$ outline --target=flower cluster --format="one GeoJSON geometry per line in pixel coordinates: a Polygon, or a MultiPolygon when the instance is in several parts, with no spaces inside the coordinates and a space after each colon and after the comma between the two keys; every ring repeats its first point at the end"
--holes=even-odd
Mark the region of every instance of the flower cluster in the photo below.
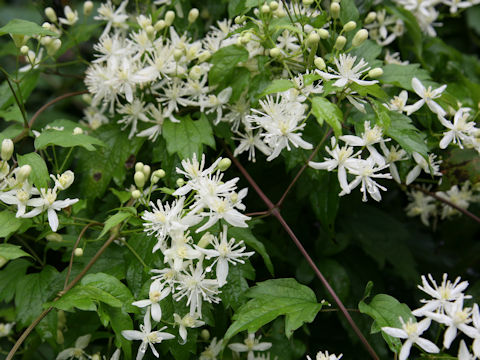
{"type": "Polygon", "coordinates": [[[59,220],[56,212],[68,207],[78,202],[78,199],[73,199],[57,200],[58,192],[65,190],[70,187],[74,180],[74,173],[68,170],[61,174],[50,176],[54,183],[53,188],[38,188],[30,183],[29,178],[33,168],[28,164],[17,167],[11,167],[8,162],[12,158],[14,146],[13,143],[9,138],[2,141],[2,152],[0,164],[0,201],[6,204],[17,206],[16,218],[31,218],[47,211],[49,225],[53,233],[57,231],[59,224],[59,220]]]}
{"type": "Polygon", "coordinates": [[[472,359],[480,356],[480,317],[479,306],[475,303],[472,308],[464,306],[464,300],[472,297],[464,293],[468,286],[468,282],[457,277],[453,283],[448,279],[448,275],[444,273],[441,285],[437,284],[429,273],[428,278],[422,275],[422,284],[417,287],[431,297],[420,301],[425,305],[411,312],[414,316],[424,318],[417,322],[416,318],[404,319],[400,318],[401,328],[387,327],[382,327],[382,331],[391,336],[405,340],[399,354],[399,360],[404,360],[408,358],[411,348],[415,344],[428,353],[436,353],[440,351],[439,347],[431,341],[420,336],[430,327],[432,321],[442,324],[443,334],[443,346],[446,350],[450,348],[458,333],[462,333],[473,340],[472,347],[474,356],[471,355],[463,339],[460,344],[458,358],[462,360],[472,359]]]}

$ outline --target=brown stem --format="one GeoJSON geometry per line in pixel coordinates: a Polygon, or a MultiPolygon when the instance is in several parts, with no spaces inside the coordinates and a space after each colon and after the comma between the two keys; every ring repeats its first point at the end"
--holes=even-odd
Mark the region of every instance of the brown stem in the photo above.
{"type": "Polygon", "coordinates": [[[280,208],[288,194],[302,174],[307,167],[309,162],[311,161],[325,141],[325,140],[331,135],[332,131],[331,127],[329,131],[328,131],[314,150],[310,155],[306,162],[301,168],[287,188],[276,205],[276,207],[280,208]]]}
{"type": "Polygon", "coordinates": [[[235,165],[265,203],[273,216],[277,219],[305,258],[337,305],[364,346],[369,353],[372,359],[379,360],[379,357],[363,335],[351,317],[340,299],[321,272],[315,264],[299,240],[281,215],[279,210],[264,193],[247,171],[233,155],[224,142],[223,146],[227,155],[235,165]]]}
{"type": "Polygon", "coordinates": [[[76,241],[72,250],[71,256],[64,284],[64,290],[65,290],[68,284],[69,279],[71,271],[73,265],[74,255],[75,249],[77,248],[80,241],[89,227],[95,225],[101,225],[103,224],[97,222],[94,222],[87,224],[81,231],[76,241]]]}
{"type": "MultiPolygon", "coordinates": [[[[75,286],[90,269],[107,248],[116,238],[118,234],[118,227],[117,231],[113,231],[111,235],[103,245],[85,267],[58,295],[53,301],[57,301],[59,299],[75,286]]],[[[52,309],[51,306],[40,314],[21,335],[12,348],[7,356],[6,360],[11,360],[21,345],[32,331],[38,324],[52,309]]]]}
{"type": "Polygon", "coordinates": [[[480,223],[480,217],[479,217],[467,210],[463,208],[462,208],[448,200],[440,196],[433,192],[427,190],[417,185],[411,185],[409,186],[413,188],[424,193],[425,194],[430,196],[448,205],[474,220],[478,223],[480,223]]]}

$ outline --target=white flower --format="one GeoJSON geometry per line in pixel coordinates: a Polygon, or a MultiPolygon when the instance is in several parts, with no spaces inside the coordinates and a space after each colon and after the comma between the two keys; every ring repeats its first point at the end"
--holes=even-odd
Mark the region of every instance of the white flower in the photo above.
{"type": "Polygon", "coordinates": [[[475,360],[477,357],[473,355],[470,354],[464,340],[461,340],[459,348],[458,359],[459,360],[475,360]]]}
{"type": "MultiPolygon", "coordinates": [[[[460,190],[458,186],[459,185],[455,185],[445,192],[440,191],[436,194],[442,198],[447,200],[461,208],[466,209],[469,207],[471,201],[475,199],[472,192],[470,188],[470,182],[466,181],[460,190]]],[[[458,210],[445,203],[442,203],[442,219],[446,218],[450,216],[461,214],[458,210]]]]}
{"type": "Polygon", "coordinates": [[[394,97],[390,102],[390,103],[386,105],[389,110],[401,113],[405,111],[406,111],[406,105],[408,98],[408,93],[406,90],[402,90],[399,95],[394,97]]]}
{"type": "Polygon", "coordinates": [[[192,159],[186,159],[182,160],[181,164],[183,169],[176,168],[176,172],[185,176],[188,180],[186,184],[174,192],[174,196],[184,195],[194,189],[198,189],[198,185],[201,179],[205,178],[213,174],[218,164],[221,160],[221,158],[217,159],[209,168],[204,169],[205,165],[205,154],[202,154],[200,163],[197,159],[196,153],[194,153],[192,159]]]}
{"type": "Polygon", "coordinates": [[[216,125],[219,123],[222,118],[223,114],[223,109],[227,104],[232,94],[232,87],[227,87],[221,91],[218,95],[210,95],[206,101],[202,102],[201,106],[209,108],[205,113],[208,114],[215,111],[217,112],[217,116],[213,123],[216,125]]]}
{"type": "Polygon", "coordinates": [[[381,142],[380,145],[381,148],[386,160],[386,163],[389,165],[390,173],[395,181],[400,184],[401,180],[395,162],[402,161],[407,159],[407,155],[405,150],[401,149],[397,146],[392,145],[389,150],[386,146],[384,142],[381,142]]]}
{"type": "Polygon", "coordinates": [[[151,325],[150,312],[148,308],[144,318],[144,324],[139,326],[141,331],[135,330],[126,330],[122,331],[122,335],[128,340],[142,340],[142,343],[139,348],[137,355],[136,360],[141,360],[144,356],[148,346],[149,345],[154,355],[158,358],[159,354],[155,348],[153,344],[160,343],[164,340],[169,340],[175,338],[175,336],[171,334],[166,332],[161,332],[168,327],[164,326],[157,331],[152,331],[151,325]]]}
{"type": "Polygon", "coordinates": [[[426,305],[412,312],[416,316],[425,316],[426,312],[435,312],[443,314],[446,305],[461,298],[470,298],[470,296],[466,296],[462,293],[469,285],[468,281],[461,281],[461,277],[457,277],[453,283],[449,280],[447,280],[448,274],[444,273],[443,276],[442,282],[439,286],[430,274],[428,274],[428,279],[430,280],[431,284],[423,274],[421,278],[423,286],[418,285],[418,288],[432,297],[432,299],[424,299],[420,301],[426,305]]]}
{"type": "Polygon", "coordinates": [[[29,71],[33,69],[37,69],[39,66],[42,60],[43,54],[43,48],[41,48],[38,53],[39,54],[35,54],[35,52],[31,50],[28,51],[26,58],[28,60],[28,64],[22,67],[17,71],[21,72],[25,72],[29,71]]]}
{"type": "Polygon", "coordinates": [[[476,357],[480,357],[480,312],[479,307],[477,303],[476,302],[473,306],[472,316],[473,324],[477,332],[472,345],[473,351],[476,357]]]}
{"type": "Polygon", "coordinates": [[[151,306],[151,315],[153,319],[158,322],[161,320],[162,312],[159,302],[163,299],[170,294],[171,289],[169,287],[165,288],[163,283],[159,280],[154,280],[150,286],[149,293],[149,299],[137,301],[132,303],[132,305],[142,308],[147,306],[151,306]]]}
{"type": "Polygon", "coordinates": [[[261,139],[262,135],[262,130],[258,131],[255,135],[251,129],[245,129],[245,134],[238,133],[239,137],[235,137],[232,139],[240,141],[234,152],[235,157],[244,152],[248,150],[248,160],[254,162],[256,161],[255,156],[255,148],[259,149],[262,153],[268,156],[270,155],[272,151],[261,139]]]}
{"type": "Polygon", "coordinates": [[[421,170],[428,174],[435,176],[442,176],[442,174],[439,170],[441,161],[435,161],[436,155],[431,153],[428,157],[428,163],[423,156],[416,152],[412,154],[414,159],[417,164],[407,175],[406,180],[407,185],[411,184],[420,174],[421,170]],[[434,171],[431,174],[430,168],[434,171]]]}
{"type": "Polygon", "coordinates": [[[9,335],[12,329],[15,324],[16,323],[0,323],[0,338],[3,337],[5,337],[9,335]]]}
{"type": "Polygon", "coordinates": [[[414,77],[411,82],[412,86],[414,90],[421,99],[416,102],[415,104],[406,106],[405,109],[408,115],[409,115],[418,110],[426,103],[432,112],[436,114],[441,117],[446,115],[445,110],[439,105],[433,99],[439,98],[444,91],[448,85],[443,85],[433,91],[430,85],[427,90],[420,81],[420,80],[414,77]]]}
{"type": "Polygon", "coordinates": [[[78,359],[79,360],[87,360],[89,357],[84,350],[88,345],[92,335],[88,334],[87,335],[81,336],[76,340],[73,348],[68,348],[64,350],[57,355],[56,360],[78,359]]]}
{"type": "Polygon", "coordinates": [[[385,56],[384,60],[386,64],[406,65],[410,64],[409,63],[409,61],[402,61],[400,57],[400,53],[399,52],[395,52],[391,54],[389,50],[387,50],[385,56]]]}
{"type": "Polygon", "coordinates": [[[455,338],[457,334],[458,329],[471,338],[475,338],[477,334],[477,330],[474,327],[467,325],[472,321],[471,316],[471,308],[463,308],[464,297],[460,297],[453,303],[450,302],[446,303],[444,308],[445,314],[429,312],[425,312],[425,316],[426,316],[448,327],[444,334],[444,339],[443,343],[444,347],[448,349],[455,338]]]}
{"type": "Polygon", "coordinates": [[[223,340],[221,340],[217,342],[217,339],[218,338],[214,337],[211,342],[209,346],[205,348],[205,349],[200,355],[200,356],[199,360],[217,360],[217,357],[221,351],[223,347],[223,340]]]}
{"type": "MultiPolygon", "coordinates": [[[[40,193],[36,188],[29,184],[27,180],[25,180],[20,188],[16,188],[0,193],[0,200],[7,204],[12,205],[16,205],[17,207],[16,217],[21,217],[25,214],[27,206],[30,206],[32,200],[30,199],[32,195],[39,195],[40,193]]],[[[33,203],[37,202],[35,200],[33,203]]]]}
{"type": "Polygon", "coordinates": [[[422,349],[429,353],[438,353],[440,350],[434,343],[426,339],[420,337],[420,335],[428,329],[431,323],[431,319],[424,319],[419,322],[414,322],[410,318],[406,324],[400,316],[400,320],[402,324],[402,329],[390,327],[382,327],[382,330],[389,335],[397,338],[406,339],[406,340],[403,344],[399,354],[399,360],[405,360],[407,359],[413,344],[417,344],[422,349]]]}
{"type": "Polygon", "coordinates": [[[57,217],[56,211],[60,211],[62,209],[72,205],[76,203],[80,199],[74,199],[56,200],[57,197],[56,188],[47,190],[42,188],[40,192],[41,197],[28,200],[28,205],[35,208],[27,213],[26,213],[21,216],[23,218],[30,218],[35,216],[47,210],[49,224],[53,232],[57,231],[59,224],[58,215],[57,217]]]}
{"type": "MultiPolygon", "coordinates": [[[[408,195],[410,202],[406,207],[407,215],[411,217],[420,216],[422,222],[425,226],[429,226],[429,217],[436,215],[437,211],[434,198],[420,191],[416,191],[412,190],[408,195]]],[[[413,315],[420,316],[415,314],[413,315]]]]}
{"type": "Polygon", "coordinates": [[[107,2],[101,4],[97,11],[99,15],[95,16],[94,20],[107,21],[107,23],[101,36],[101,37],[108,33],[111,30],[112,26],[115,27],[124,28],[128,27],[127,22],[128,16],[125,12],[125,9],[128,3],[128,0],[124,0],[116,10],[111,3],[111,0],[107,0],[107,2]]]}
{"type": "Polygon", "coordinates": [[[123,124],[122,129],[123,130],[129,126],[131,126],[131,129],[129,135],[130,140],[137,131],[137,125],[139,120],[145,122],[149,122],[149,119],[146,115],[146,107],[144,102],[137,98],[129,103],[123,104],[117,107],[117,113],[124,115],[118,122],[119,124],[123,124]]]}
{"type": "Polygon", "coordinates": [[[356,66],[355,63],[358,57],[352,56],[349,54],[340,54],[339,57],[334,59],[338,71],[336,71],[330,67],[328,67],[328,71],[333,73],[333,74],[317,70],[317,73],[321,75],[323,78],[328,80],[333,79],[338,79],[333,85],[338,87],[342,87],[346,85],[350,82],[358,83],[356,84],[364,86],[375,84],[379,82],[377,80],[373,80],[369,81],[360,79],[361,76],[370,69],[367,63],[362,57],[356,66]]]}
{"type": "Polygon", "coordinates": [[[223,225],[223,230],[220,234],[219,238],[213,237],[211,243],[215,249],[205,249],[197,247],[197,248],[206,255],[206,260],[214,257],[216,258],[209,268],[212,268],[215,263],[216,265],[216,274],[219,287],[221,287],[227,282],[226,279],[228,275],[229,267],[229,262],[235,265],[237,263],[244,263],[243,257],[251,257],[255,252],[243,252],[247,248],[243,245],[243,241],[237,242],[232,238],[227,242],[227,226],[223,225]]]}
{"type": "Polygon", "coordinates": [[[173,269],[180,272],[184,267],[184,260],[189,260],[198,259],[202,256],[200,251],[194,249],[183,240],[184,236],[180,236],[178,241],[172,241],[172,245],[169,249],[163,250],[164,258],[164,262],[173,262],[173,269]]]}
{"type": "Polygon", "coordinates": [[[64,7],[64,10],[65,18],[59,18],[59,21],[61,24],[70,25],[70,26],[75,24],[78,20],[78,12],[75,10],[74,12],[68,5],[64,7]]]}
{"type": "Polygon", "coordinates": [[[196,328],[204,325],[206,323],[198,319],[198,314],[194,314],[192,315],[188,314],[183,317],[183,318],[179,316],[179,315],[175,313],[173,314],[175,323],[179,325],[179,332],[180,336],[182,339],[183,343],[185,343],[187,339],[187,328],[196,328]]]}
{"type": "Polygon", "coordinates": [[[444,136],[441,140],[439,145],[441,149],[445,149],[450,143],[458,144],[458,146],[463,150],[463,146],[462,142],[469,144],[474,142],[475,133],[479,130],[475,126],[475,121],[467,121],[469,116],[470,108],[461,108],[455,113],[453,123],[449,121],[442,117],[439,117],[440,122],[450,131],[444,132],[444,136]]]}
{"type": "MultiPolygon", "coordinates": [[[[337,355],[333,354],[329,354],[329,352],[328,351],[322,352],[321,351],[316,354],[315,360],[338,360],[342,358],[343,354],[337,355]]],[[[307,354],[307,359],[309,360],[313,360],[308,356],[307,354]]]]}
{"type": "Polygon", "coordinates": [[[271,348],[272,343],[268,342],[260,342],[261,336],[257,339],[255,337],[255,333],[248,333],[248,337],[245,339],[243,344],[239,343],[235,343],[228,345],[229,348],[237,353],[242,352],[248,352],[247,357],[248,360],[254,360],[254,351],[265,351],[271,348]]]}
{"type": "Polygon", "coordinates": [[[54,180],[55,184],[55,187],[60,190],[64,190],[70,187],[71,185],[74,181],[74,174],[72,171],[68,170],[61,174],[61,175],[57,174],[57,176],[51,175],[49,176],[54,180]]]}

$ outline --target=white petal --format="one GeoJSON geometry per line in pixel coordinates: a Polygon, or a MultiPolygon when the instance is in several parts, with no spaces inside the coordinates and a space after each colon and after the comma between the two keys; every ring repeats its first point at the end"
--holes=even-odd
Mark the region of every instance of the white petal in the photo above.
{"type": "Polygon", "coordinates": [[[92,335],[88,334],[78,338],[75,343],[75,347],[77,348],[84,349],[88,346],[89,343],[92,335]]]}
{"type": "Polygon", "coordinates": [[[153,303],[151,307],[151,315],[154,321],[158,322],[160,321],[162,316],[162,312],[161,307],[159,303],[153,303]]]}
{"type": "Polygon", "coordinates": [[[410,340],[407,340],[403,345],[399,354],[399,360],[406,360],[408,357],[411,349],[412,343],[410,340]]]}
{"type": "Polygon", "coordinates": [[[126,330],[122,331],[122,336],[123,336],[128,340],[143,340],[143,339],[145,335],[144,333],[136,330],[126,330]]]}
{"type": "Polygon", "coordinates": [[[427,352],[430,353],[438,353],[440,350],[434,343],[429,340],[422,338],[417,338],[415,342],[418,345],[427,352]]]}
{"type": "Polygon", "coordinates": [[[457,328],[454,326],[450,326],[445,332],[444,337],[444,341],[443,343],[445,348],[448,349],[455,338],[457,334],[457,328]]]}
{"type": "Polygon", "coordinates": [[[53,232],[56,232],[58,228],[59,223],[57,214],[56,213],[54,209],[49,208],[48,211],[48,218],[49,224],[53,232]]]}
{"type": "Polygon", "coordinates": [[[404,330],[399,328],[387,327],[382,327],[382,331],[383,331],[389,335],[398,338],[408,338],[408,336],[404,330]]]}
{"type": "Polygon", "coordinates": [[[228,275],[229,269],[229,267],[227,259],[223,258],[219,258],[216,267],[216,274],[219,286],[220,287],[222,287],[227,282],[226,280],[228,275]]]}

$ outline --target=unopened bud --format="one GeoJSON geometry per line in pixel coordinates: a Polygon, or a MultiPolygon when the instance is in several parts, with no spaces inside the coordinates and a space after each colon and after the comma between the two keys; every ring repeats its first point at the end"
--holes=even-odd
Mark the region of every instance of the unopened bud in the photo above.
{"type": "Polygon", "coordinates": [[[61,345],[64,344],[64,336],[62,331],[58,328],[57,329],[57,338],[56,340],[57,344],[61,345]]]}
{"type": "Polygon", "coordinates": [[[52,7],[49,7],[45,8],[44,12],[46,16],[51,22],[56,23],[57,21],[57,16],[55,11],[52,7]]]}
{"type": "Polygon", "coordinates": [[[94,7],[94,5],[92,1],[85,1],[83,7],[83,12],[85,16],[89,16],[91,14],[94,7]]]}
{"type": "Polygon", "coordinates": [[[356,47],[359,46],[365,42],[369,35],[367,30],[365,29],[360,29],[355,35],[352,41],[352,46],[356,47]]]}
{"type": "Polygon", "coordinates": [[[189,77],[193,80],[199,80],[203,74],[203,71],[201,67],[197,65],[196,65],[192,67],[189,73],[189,77]]]}
{"type": "Polygon", "coordinates": [[[275,47],[271,49],[270,50],[270,56],[275,57],[279,57],[281,54],[281,50],[279,48],[275,47]]]}
{"type": "Polygon", "coordinates": [[[14,144],[12,140],[10,139],[5,139],[2,141],[1,148],[1,158],[2,160],[7,161],[12,157],[14,149],[14,144]]]}
{"type": "Polygon", "coordinates": [[[279,6],[279,5],[277,1],[271,1],[269,4],[270,9],[273,11],[277,10],[279,6]]]}
{"type": "Polygon", "coordinates": [[[144,164],[141,162],[137,162],[135,165],[135,170],[136,172],[141,171],[143,170],[144,164]]]}
{"type": "Polygon", "coordinates": [[[77,257],[79,257],[83,256],[84,252],[82,248],[76,248],[74,251],[74,255],[77,257]]]}
{"type": "Polygon", "coordinates": [[[90,94],[83,94],[82,97],[82,99],[85,103],[90,105],[92,101],[92,98],[90,94]]]}
{"type": "Polygon", "coordinates": [[[165,21],[165,20],[162,19],[162,20],[157,21],[154,26],[154,27],[156,31],[160,31],[164,29],[167,25],[165,21]]]}
{"type": "Polygon", "coordinates": [[[337,37],[334,47],[338,50],[342,50],[343,49],[345,45],[347,40],[344,36],[341,35],[337,37]]]}
{"type": "Polygon", "coordinates": [[[28,53],[29,49],[30,48],[26,45],[23,45],[20,49],[21,54],[26,55],[28,53]]]}
{"type": "Polygon", "coordinates": [[[315,66],[320,70],[323,71],[326,67],[326,65],[324,59],[320,57],[316,57],[314,61],[315,66]]]}
{"type": "Polygon", "coordinates": [[[165,177],[166,174],[164,170],[162,169],[158,169],[160,170],[156,170],[153,174],[155,176],[156,176],[161,179],[161,178],[165,177]]]}
{"type": "Polygon", "coordinates": [[[320,37],[318,33],[316,31],[312,31],[308,36],[306,42],[307,46],[311,47],[312,46],[316,44],[320,41],[320,37]]]}
{"type": "Polygon", "coordinates": [[[134,175],[134,181],[137,187],[141,188],[145,185],[146,179],[144,173],[140,171],[137,171],[134,175]]]}
{"type": "Polygon", "coordinates": [[[207,50],[202,52],[201,52],[198,57],[199,62],[201,63],[206,61],[210,59],[211,55],[211,52],[207,50]]]}
{"type": "Polygon", "coordinates": [[[372,11],[371,13],[370,11],[365,19],[364,23],[367,24],[371,23],[376,20],[377,15],[376,12],[372,11]]]}
{"type": "Polygon", "coordinates": [[[308,6],[312,5],[314,1],[315,0],[304,0],[302,1],[303,5],[308,6]]]}
{"type": "Polygon", "coordinates": [[[132,198],[136,200],[137,199],[139,199],[142,195],[142,194],[137,188],[135,191],[134,189],[131,193],[132,198]]]}
{"type": "Polygon", "coordinates": [[[49,56],[53,56],[60,48],[62,44],[62,43],[60,39],[55,39],[46,47],[47,49],[47,53],[49,56]]]}
{"type": "Polygon", "coordinates": [[[27,164],[20,167],[16,176],[17,180],[21,183],[23,182],[27,179],[30,174],[32,170],[31,166],[27,164]]]}
{"type": "Polygon", "coordinates": [[[213,235],[208,232],[202,236],[197,245],[202,248],[205,248],[213,241],[214,237],[213,235]]]}
{"type": "Polygon", "coordinates": [[[194,23],[197,19],[199,15],[199,10],[196,8],[192,8],[189,13],[188,16],[188,22],[190,23],[194,23]]]}
{"type": "Polygon", "coordinates": [[[230,195],[230,198],[231,202],[235,204],[238,200],[238,194],[236,192],[232,192],[230,195]]]}
{"type": "Polygon", "coordinates": [[[184,53],[183,50],[177,49],[175,49],[173,53],[174,59],[177,61],[179,61],[182,57],[184,53]]]}
{"type": "Polygon", "coordinates": [[[224,158],[218,163],[218,167],[217,168],[221,171],[226,171],[231,165],[231,160],[228,158],[224,158]]]}
{"type": "Polygon", "coordinates": [[[142,172],[144,173],[146,179],[147,178],[150,176],[151,171],[151,167],[148,165],[144,165],[142,172]]]}
{"type": "Polygon", "coordinates": [[[262,5],[260,9],[261,11],[261,13],[265,14],[270,12],[271,10],[269,6],[270,5],[265,4],[263,5],[262,5]]]}
{"type": "Polygon", "coordinates": [[[45,36],[40,39],[40,43],[44,46],[46,46],[50,45],[53,40],[52,37],[48,36],[45,36]]]}
{"type": "Polygon", "coordinates": [[[204,341],[208,341],[210,338],[210,332],[206,329],[202,329],[201,334],[200,332],[200,336],[204,341]]]}
{"type": "Polygon", "coordinates": [[[347,22],[343,27],[343,29],[345,32],[349,32],[355,29],[357,25],[355,21],[351,21],[347,22]]]}
{"type": "Polygon", "coordinates": [[[371,78],[375,78],[379,77],[383,75],[383,69],[381,68],[375,68],[373,69],[372,69],[368,72],[368,76],[371,78]]]}
{"type": "Polygon", "coordinates": [[[102,360],[99,354],[97,353],[98,354],[94,354],[91,358],[91,360],[102,360]]]}
{"type": "Polygon", "coordinates": [[[55,233],[51,233],[47,235],[45,237],[47,241],[58,242],[63,242],[63,236],[61,234],[55,233]]]}
{"type": "Polygon", "coordinates": [[[165,20],[166,26],[170,26],[172,25],[175,18],[175,12],[170,10],[166,12],[165,16],[165,20]]]}
{"type": "Polygon", "coordinates": [[[178,178],[176,182],[176,183],[178,187],[182,187],[185,183],[184,179],[182,178],[178,178]]]}
{"type": "Polygon", "coordinates": [[[154,26],[150,25],[149,25],[147,26],[146,26],[145,30],[148,36],[151,37],[155,34],[155,30],[154,26]]]}
{"type": "Polygon", "coordinates": [[[8,259],[4,258],[6,257],[0,256],[0,268],[2,268],[8,261],[8,259]]]}
{"type": "Polygon", "coordinates": [[[317,31],[317,32],[321,39],[328,39],[330,35],[328,31],[329,30],[324,29],[320,29],[318,30],[317,31]]]}
{"type": "Polygon", "coordinates": [[[158,182],[160,179],[156,176],[152,174],[151,178],[150,179],[151,183],[154,184],[158,183],[158,182]]]}
{"type": "Polygon", "coordinates": [[[340,8],[341,10],[340,4],[336,3],[338,2],[333,2],[330,7],[330,13],[332,18],[337,19],[339,17],[340,13],[340,8]]]}

